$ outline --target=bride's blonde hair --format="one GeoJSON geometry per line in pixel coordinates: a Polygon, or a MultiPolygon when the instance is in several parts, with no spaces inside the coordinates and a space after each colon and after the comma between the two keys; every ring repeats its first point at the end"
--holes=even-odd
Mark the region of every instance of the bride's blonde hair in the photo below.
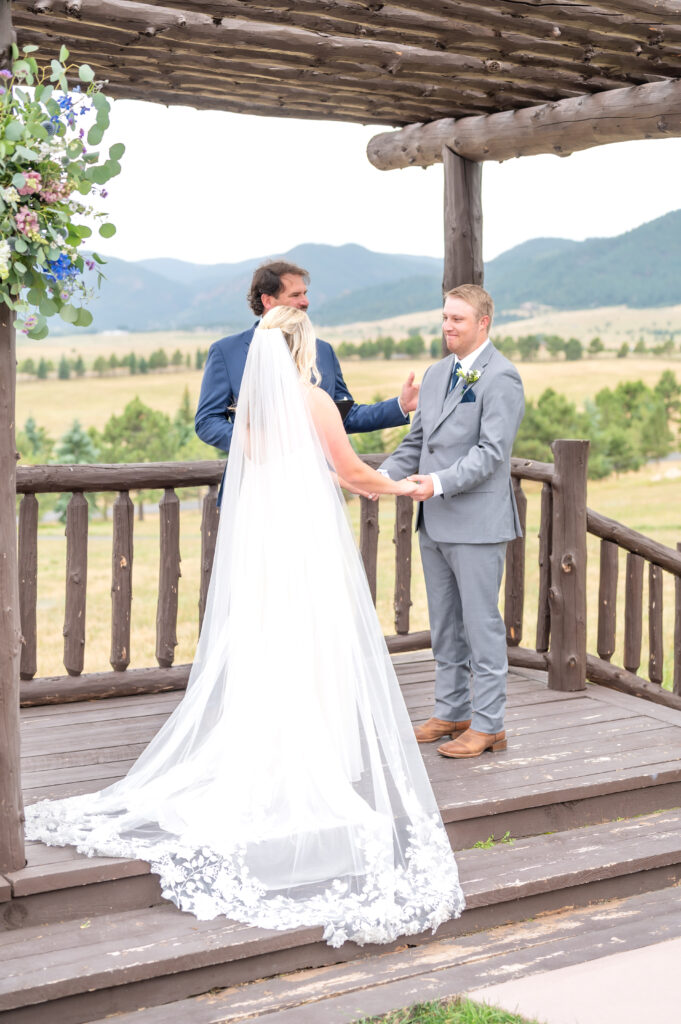
{"type": "Polygon", "coordinates": [[[296,367],[302,379],[315,385],[319,384],[321,377],[316,365],[316,336],[310,320],[304,311],[296,308],[284,306],[276,306],[268,311],[261,320],[259,325],[260,329],[270,329],[279,328],[283,333],[296,367]]]}

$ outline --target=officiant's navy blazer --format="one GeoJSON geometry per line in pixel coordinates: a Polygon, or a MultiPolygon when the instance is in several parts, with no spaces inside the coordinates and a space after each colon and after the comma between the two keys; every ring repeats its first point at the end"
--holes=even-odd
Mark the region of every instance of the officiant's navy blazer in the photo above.
{"type": "MultiPolygon", "coordinates": [[[[205,366],[195,423],[196,432],[201,440],[225,452],[229,450],[232,435],[234,415],[227,407],[236,405],[249,349],[257,323],[246,331],[220,339],[211,345],[205,366]]],[[[369,405],[354,404],[344,422],[347,433],[366,432],[406,424],[410,419],[402,414],[397,397],[369,405]]],[[[352,399],[343,377],[339,362],[331,344],[317,338],[317,367],[321,377],[320,386],[335,400],[352,399]]]]}

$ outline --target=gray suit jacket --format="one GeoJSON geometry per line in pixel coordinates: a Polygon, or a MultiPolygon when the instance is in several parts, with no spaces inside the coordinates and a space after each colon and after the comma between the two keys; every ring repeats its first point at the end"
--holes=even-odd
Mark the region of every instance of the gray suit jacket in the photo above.
{"type": "Polygon", "coordinates": [[[422,382],[418,407],[410,431],[398,448],[380,467],[394,480],[416,473],[438,473],[444,492],[423,502],[419,514],[419,522],[434,541],[475,544],[508,541],[522,534],[510,476],[510,460],[513,443],[524,412],[524,396],[521,378],[514,365],[490,344],[472,364],[481,376],[464,390],[474,395],[465,397],[462,385],[447,393],[455,357],[450,355],[427,369],[422,382]]]}

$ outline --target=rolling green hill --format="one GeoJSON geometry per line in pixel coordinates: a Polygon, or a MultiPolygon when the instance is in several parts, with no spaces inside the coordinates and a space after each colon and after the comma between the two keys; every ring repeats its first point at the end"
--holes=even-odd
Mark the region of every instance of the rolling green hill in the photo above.
{"type": "MultiPolygon", "coordinates": [[[[638,309],[681,304],[681,209],[614,238],[588,239],[580,243],[558,238],[540,238],[524,242],[486,264],[486,285],[495,298],[499,323],[514,318],[516,310],[533,306],[564,310],[623,305],[638,309]]],[[[253,319],[245,298],[254,268],[268,256],[210,266],[163,258],[129,262],[110,258],[105,269],[106,279],[91,306],[95,318],[92,330],[183,330],[201,327],[220,333],[241,329],[253,319]]],[[[376,253],[355,244],[336,246],[305,244],[291,249],[283,257],[311,271],[311,313],[317,325],[328,326],[381,319],[438,307],[443,261],[434,258],[376,253]]],[[[73,328],[53,320],[52,333],[73,333],[73,328]]]]}

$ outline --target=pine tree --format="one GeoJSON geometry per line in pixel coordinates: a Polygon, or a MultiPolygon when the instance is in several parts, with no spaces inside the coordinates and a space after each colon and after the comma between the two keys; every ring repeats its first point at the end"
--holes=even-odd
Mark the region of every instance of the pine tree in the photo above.
{"type": "Polygon", "coordinates": [[[62,380],[66,380],[70,378],[70,372],[71,370],[69,362],[66,356],[62,355],[58,367],[58,379],[62,380]]]}
{"type": "Polygon", "coordinates": [[[42,380],[47,379],[48,375],[48,364],[45,358],[41,358],[39,362],[38,367],[36,373],[37,378],[42,380]]]}
{"type": "Polygon", "coordinates": [[[86,369],[84,361],[81,355],[78,356],[74,363],[73,367],[74,371],[78,377],[84,376],[86,369]]]}

